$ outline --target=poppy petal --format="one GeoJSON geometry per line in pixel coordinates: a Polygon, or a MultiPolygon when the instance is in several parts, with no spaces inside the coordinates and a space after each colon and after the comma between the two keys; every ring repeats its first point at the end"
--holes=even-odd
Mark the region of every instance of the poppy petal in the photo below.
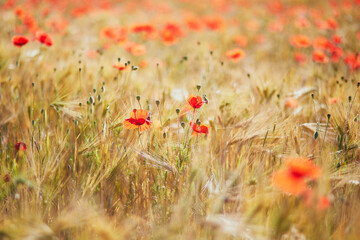
{"type": "Polygon", "coordinates": [[[288,193],[294,194],[297,195],[301,193],[306,190],[306,184],[303,178],[295,178],[290,175],[286,170],[280,170],[273,175],[273,179],[272,180],[274,185],[278,188],[288,193]]]}

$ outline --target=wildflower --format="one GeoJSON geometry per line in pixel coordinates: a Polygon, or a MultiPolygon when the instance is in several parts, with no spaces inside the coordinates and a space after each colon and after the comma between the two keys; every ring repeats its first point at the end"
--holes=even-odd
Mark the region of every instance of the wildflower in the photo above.
{"type": "Polygon", "coordinates": [[[50,35],[45,32],[41,30],[40,30],[36,32],[36,40],[40,41],[39,42],[48,46],[52,46],[53,45],[53,41],[50,35]]]}
{"type": "Polygon", "coordinates": [[[305,54],[304,54],[300,52],[295,52],[293,55],[294,59],[300,64],[298,65],[303,65],[305,64],[307,60],[305,54]]]}
{"type": "Polygon", "coordinates": [[[342,38],[338,35],[334,34],[332,37],[333,42],[336,44],[341,44],[342,42],[342,38]]]}
{"type": "Polygon", "coordinates": [[[310,23],[308,19],[304,17],[299,17],[301,18],[296,19],[295,23],[294,23],[297,28],[306,28],[310,26],[310,23]]]}
{"type": "Polygon", "coordinates": [[[336,98],[330,97],[328,100],[328,102],[330,105],[335,104],[340,101],[338,98],[336,98]]]}
{"type": "Polygon", "coordinates": [[[326,196],[322,196],[319,200],[317,206],[318,209],[320,210],[324,210],[330,207],[330,203],[331,205],[330,199],[326,196]]]}
{"type": "Polygon", "coordinates": [[[226,52],[226,56],[229,58],[234,62],[236,62],[240,61],[240,60],[245,58],[246,56],[245,52],[242,49],[238,48],[233,48],[235,49],[229,50],[226,52]]]}
{"type": "Polygon", "coordinates": [[[115,64],[112,64],[114,65],[112,66],[120,71],[126,70],[127,68],[127,66],[126,65],[119,62],[115,64]]]}
{"type": "Polygon", "coordinates": [[[209,16],[204,18],[203,17],[203,21],[207,28],[211,30],[216,31],[222,29],[224,26],[224,20],[220,17],[213,16],[209,16]]]}
{"type": "Polygon", "coordinates": [[[287,169],[276,171],[272,178],[272,181],[275,186],[285,192],[297,195],[305,191],[306,189],[306,179],[316,179],[320,177],[321,171],[310,159],[301,157],[296,158],[288,159],[286,163],[287,169]]]}
{"type": "Polygon", "coordinates": [[[192,109],[196,109],[200,108],[203,104],[203,103],[207,103],[207,101],[203,101],[201,97],[196,95],[189,95],[188,100],[187,98],[187,102],[188,102],[192,109]]]}
{"type": "Polygon", "coordinates": [[[292,98],[288,98],[285,103],[285,106],[288,108],[294,109],[298,107],[298,103],[297,103],[296,99],[292,98]]]}
{"type": "Polygon", "coordinates": [[[313,53],[313,57],[312,58],[314,62],[321,63],[327,63],[329,62],[329,58],[327,56],[324,52],[319,50],[315,50],[313,53]]]}
{"type": "Polygon", "coordinates": [[[27,147],[25,143],[21,142],[17,142],[19,143],[16,143],[15,148],[17,151],[25,151],[27,147]]]}
{"type": "Polygon", "coordinates": [[[243,35],[236,35],[233,40],[233,41],[241,47],[246,47],[247,43],[248,42],[246,37],[243,35]]]}
{"type": "Polygon", "coordinates": [[[145,54],[146,53],[146,49],[144,45],[134,43],[130,42],[125,45],[125,49],[133,55],[136,56],[140,56],[145,54]]]}
{"type": "Polygon", "coordinates": [[[152,122],[150,121],[148,112],[142,109],[133,109],[130,113],[130,117],[129,119],[125,119],[123,123],[126,128],[132,130],[130,129],[134,129],[139,128],[139,131],[143,132],[151,128],[152,124],[152,122]]]}
{"type": "Polygon", "coordinates": [[[185,21],[187,26],[187,27],[193,31],[199,31],[203,29],[201,20],[197,19],[198,18],[189,17],[188,18],[187,17],[185,21]]]}
{"type": "Polygon", "coordinates": [[[311,44],[310,40],[306,35],[302,35],[298,34],[300,35],[293,35],[291,38],[290,36],[290,40],[289,40],[291,44],[292,45],[299,48],[306,48],[310,46],[311,44]]]}
{"type": "Polygon", "coordinates": [[[12,42],[16,47],[22,47],[23,45],[27,44],[29,40],[24,36],[19,35],[15,35],[14,37],[13,35],[12,42]]]}
{"type": "Polygon", "coordinates": [[[190,125],[192,128],[193,129],[192,136],[197,136],[195,135],[203,134],[207,135],[209,131],[210,126],[208,125],[207,125],[200,123],[200,125],[196,124],[198,123],[192,123],[190,120],[190,125]]]}

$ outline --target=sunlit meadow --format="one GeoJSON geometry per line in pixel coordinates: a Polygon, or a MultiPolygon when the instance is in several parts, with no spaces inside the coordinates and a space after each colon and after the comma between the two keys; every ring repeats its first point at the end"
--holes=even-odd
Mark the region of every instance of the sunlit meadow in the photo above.
{"type": "Polygon", "coordinates": [[[307,1],[303,0],[173,0],[169,1],[143,0],[1,0],[0,5],[0,239],[45,239],[255,239],[360,239],[360,101],[360,0],[307,1]]]}

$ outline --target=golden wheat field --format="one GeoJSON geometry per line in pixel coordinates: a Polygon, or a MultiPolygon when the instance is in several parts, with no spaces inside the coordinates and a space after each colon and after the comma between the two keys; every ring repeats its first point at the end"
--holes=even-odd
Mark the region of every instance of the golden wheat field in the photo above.
{"type": "Polygon", "coordinates": [[[101,239],[232,239],[251,240],[274,239],[285,240],[360,239],[360,93],[360,0],[311,1],[307,0],[137,0],[0,0],[0,240],[101,239]]]}

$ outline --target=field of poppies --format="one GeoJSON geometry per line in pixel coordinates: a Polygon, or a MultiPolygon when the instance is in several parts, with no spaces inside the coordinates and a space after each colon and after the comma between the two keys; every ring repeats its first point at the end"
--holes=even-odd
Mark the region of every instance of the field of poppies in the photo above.
{"type": "Polygon", "coordinates": [[[1,0],[0,5],[0,240],[97,239],[255,239],[317,239],[360,239],[360,234],[360,75],[360,0],[200,0],[196,1],[184,0],[1,0]]]}

